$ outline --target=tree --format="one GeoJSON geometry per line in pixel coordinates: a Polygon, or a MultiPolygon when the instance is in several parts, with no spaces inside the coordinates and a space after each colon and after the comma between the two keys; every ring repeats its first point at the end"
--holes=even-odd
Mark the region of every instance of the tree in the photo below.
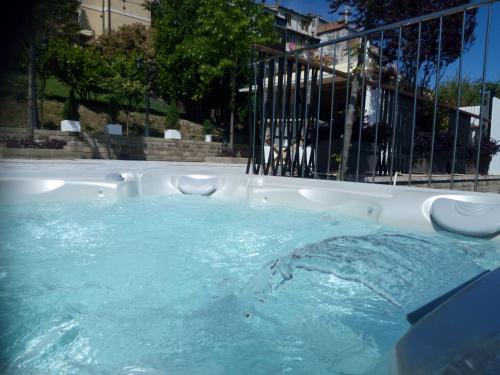
{"type": "Polygon", "coordinates": [[[252,1],[244,0],[231,1],[221,0],[204,0],[198,12],[200,16],[199,20],[200,32],[196,39],[200,51],[204,49],[207,54],[206,63],[202,65],[210,78],[210,73],[216,77],[229,74],[229,102],[230,116],[229,151],[232,152],[234,147],[234,124],[236,105],[235,97],[237,88],[236,84],[238,75],[242,74],[242,70],[246,70],[251,58],[251,48],[255,43],[268,44],[275,41],[275,37],[272,18],[264,15],[261,8],[252,1]]]}
{"type": "Polygon", "coordinates": [[[38,77],[39,84],[38,91],[38,95],[40,102],[40,126],[43,127],[44,119],[44,108],[46,85],[47,81],[50,75],[51,70],[50,61],[47,49],[47,45],[44,41],[38,55],[36,73],[38,77]]]}
{"type": "Polygon", "coordinates": [[[127,55],[134,55],[149,59],[154,57],[154,52],[152,36],[152,29],[142,24],[136,23],[134,24],[121,26],[117,29],[111,31],[91,40],[89,44],[97,49],[105,59],[110,59],[118,54],[127,55]]]}
{"type": "Polygon", "coordinates": [[[68,120],[75,121],[79,121],[80,117],[78,110],[79,105],[75,97],[73,89],[71,89],[67,98],[64,104],[63,110],[62,113],[62,118],[68,120]]]}
{"type": "Polygon", "coordinates": [[[28,54],[28,128],[31,132],[39,126],[37,111],[36,78],[37,55],[43,42],[54,37],[75,37],[79,29],[77,19],[77,11],[80,5],[79,0],[40,0],[33,5],[33,16],[28,18],[26,22],[26,47],[28,54]]]}
{"type": "Polygon", "coordinates": [[[155,42],[157,53],[159,85],[165,97],[183,100],[201,101],[217,81],[226,79],[229,83],[225,89],[229,91],[230,127],[230,135],[229,146],[232,151],[233,137],[236,87],[238,79],[248,68],[251,57],[251,46],[256,43],[265,44],[273,42],[276,37],[273,27],[273,18],[263,13],[260,6],[251,0],[214,0],[186,1],[174,0],[166,2],[161,2],[156,10],[157,14],[155,42]]]}
{"type": "MultiPolygon", "coordinates": [[[[352,27],[358,30],[368,30],[379,26],[393,23],[469,3],[469,0],[418,0],[410,2],[403,0],[384,0],[375,2],[370,0],[330,0],[331,12],[336,12],[347,5],[355,9],[350,20],[352,27]]],[[[399,75],[405,79],[401,82],[411,88],[418,84],[423,88],[427,87],[437,67],[439,19],[422,23],[421,38],[421,47],[418,67],[416,63],[418,25],[416,24],[403,28],[401,38],[401,57],[399,69],[399,75]],[[416,79],[416,72],[418,68],[420,78],[416,79]]],[[[443,17],[443,23],[441,48],[440,71],[444,71],[448,65],[457,59],[460,53],[460,38],[462,23],[462,13],[443,17]]],[[[369,35],[370,43],[378,47],[382,47],[386,66],[393,66],[396,60],[398,45],[397,30],[386,33],[382,46],[379,45],[379,34],[369,35]]],[[[471,10],[467,12],[464,36],[464,51],[467,51],[475,40],[474,34],[477,10],[471,10]]]]}
{"type": "Polygon", "coordinates": [[[117,99],[115,95],[111,95],[108,101],[107,110],[108,120],[110,124],[116,124],[118,120],[118,117],[120,108],[120,104],[117,99]]]}
{"type": "Polygon", "coordinates": [[[144,77],[144,72],[137,65],[137,59],[148,60],[152,59],[155,55],[152,36],[152,30],[144,25],[137,23],[129,25],[123,25],[116,30],[112,30],[108,33],[102,35],[90,41],[89,45],[97,50],[108,64],[110,74],[101,84],[103,91],[109,92],[122,102],[126,103],[125,109],[126,119],[126,133],[128,136],[129,128],[129,119],[130,109],[138,107],[147,89],[144,77]]]}
{"type": "Polygon", "coordinates": [[[101,81],[101,89],[109,93],[121,102],[127,104],[124,108],[126,116],[126,135],[129,135],[129,119],[130,109],[137,109],[144,95],[145,89],[143,81],[143,76],[137,67],[134,55],[130,56],[118,54],[108,61],[109,67],[109,76],[101,81]]]}
{"type": "MultiPolygon", "coordinates": [[[[481,99],[482,80],[472,80],[469,78],[464,78],[461,83],[461,91],[460,106],[476,106],[480,105],[481,99]]],[[[439,93],[441,101],[445,104],[451,106],[456,106],[456,100],[458,88],[456,80],[450,79],[442,83],[439,87],[439,93]]],[[[485,92],[496,93],[496,94],[500,93],[500,81],[495,82],[487,81],[485,84],[485,92]]]]}
{"type": "Polygon", "coordinates": [[[201,59],[191,50],[191,42],[196,24],[196,13],[198,6],[198,0],[172,0],[158,3],[160,4],[154,9],[154,17],[156,25],[154,36],[154,43],[156,51],[156,59],[158,66],[157,78],[159,91],[168,103],[172,98],[183,100],[198,99],[205,90],[197,70],[197,61],[201,59]]]}
{"type": "MultiPolygon", "coordinates": [[[[441,44],[441,53],[439,63],[437,59],[439,46],[438,30],[439,26],[438,19],[422,23],[420,56],[417,63],[417,24],[402,29],[400,46],[401,50],[400,59],[398,65],[398,38],[397,31],[386,32],[382,45],[379,40],[379,33],[367,36],[371,44],[383,50],[384,62],[380,68],[386,73],[394,71],[396,65],[398,73],[392,81],[399,80],[400,87],[411,89],[420,84],[420,95],[425,91],[433,74],[441,75],[443,70],[460,55],[460,37],[462,22],[461,13],[443,18],[443,28],[441,44]],[[439,72],[435,72],[439,66],[439,72]]],[[[468,0],[421,0],[410,2],[403,0],[385,0],[376,2],[369,0],[330,0],[330,5],[332,12],[336,12],[342,7],[349,6],[354,8],[354,15],[351,21],[351,26],[358,30],[365,30],[434,12],[469,2],[468,0]]],[[[340,169],[340,179],[344,178],[347,171],[348,159],[356,104],[358,100],[361,75],[359,69],[361,58],[366,53],[358,53],[358,62],[357,67],[354,71],[351,90],[348,96],[348,108],[346,118],[343,141],[342,161],[340,169]]],[[[468,50],[474,39],[474,29],[476,25],[476,11],[472,10],[467,13],[464,36],[464,49],[468,50]]]]}
{"type": "Polygon", "coordinates": [[[91,100],[91,93],[96,94],[102,92],[103,81],[111,75],[108,62],[104,60],[97,49],[91,46],[85,46],[59,39],[51,42],[49,46],[48,52],[51,69],[51,73],[71,88],[84,100],[91,100]]]}
{"type": "Polygon", "coordinates": [[[175,100],[172,100],[167,106],[165,117],[165,125],[166,129],[174,129],[178,130],[179,128],[179,118],[180,120],[179,114],[175,100]]]}

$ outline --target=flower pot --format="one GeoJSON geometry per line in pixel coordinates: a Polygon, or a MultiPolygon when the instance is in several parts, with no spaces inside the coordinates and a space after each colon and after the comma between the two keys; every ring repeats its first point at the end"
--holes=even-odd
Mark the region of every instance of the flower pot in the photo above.
{"type": "MultiPolygon", "coordinates": [[[[377,162],[376,154],[377,146],[375,143],[361,142],[360,152],[359,167],[359,174],[372,174],[377,162]]],[[[348,173],[356,174],[357,164],[358,146],[358,142],[356,141],[352,144],[349,156],[348,165],[348,173]]]]}
{"type": "Polygon", "coordinates": [[[105,128],[106,134],[113,135],[122,135],[122,125],[120,124],[107,124],[105,128]]]}
{"type": "Polygon", "coordinates": [[[173,129],[168,129],[164,131],[164,138],[167,139],[181,140],[181,135],[180,131],[173,129]]]}
{"type": "Polygon", "coordinates": [[[205,142],[212,142],[212,135],[210,134],[206,134],[205,137],[205,142]]]}
{"type": "Polygon", "coordinates": [[[70,132],[79,132],[81,131],[80,122],[81,121],[67,120],[62,120],[61,123],[61,131],[70,132]]]}
{"type": "Polygon", "coordinates": [[[450,173],[451,171],[451,164],[449,160],[451,159],[451,155],[449,151],[439,151],[435,153],[435,154],[433,162],[433,173],[450,173]]]}
{"type": "Polygon", "coordinates": [[[417,157],[413,159],[412,168],[412,173],[428,173],[429,165],[428,167],[428,162],[427,158],[423,157],[417,157]]]}
{"type": "MultiPolygon", "coordinates": [[[[478,173],[480,175],[487,175],[489,171],[489,168],[492,157],[488,155],[481,155],[479,160],[478,173]]],[[[468,174],[475,174],[476,167],[476,163],[474,159],[469,159],[467,160],[466,161],[466,165],[465,172],[468,174]]]]}
{"type": "Polygon", "coordinates": [[[492,157],[489,155],[481,155],[479,161],[479,169],[478,173],[482,175],[488,175],[490,163],[491,163],[492,157]]]}

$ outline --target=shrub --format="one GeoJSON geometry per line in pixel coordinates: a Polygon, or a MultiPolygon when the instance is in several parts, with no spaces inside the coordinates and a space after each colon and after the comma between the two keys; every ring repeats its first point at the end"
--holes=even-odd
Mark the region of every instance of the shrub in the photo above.
{"type": "MultiPolygon", "coordinates": [[[[480,156],[489,158],[500,152],[500,142],[492,138],[483,138],[481,145],[480,156]]],[[[467,149],[470,158],[473,159],[476,157],[477,149],[477,140],[475,143],[470,145],[467,149]]]]}
{"type": "Polygon", "coordinates": [[[165,125],[167,129],[174,129],[178,130],[180,129],[179,122],[179,114],[175,100],[172,100],[167,106],[166,110],[165,121],[165,125]]]}
{"type": "Polygon", "coordinates": [[[6,148],[25,148],[46,149],[63,149],[67,142],[63,140],[54,139],[38,140],[33,139],[33,137],[28,137],[19,139],[15,138],[8,138],[6,144],[6,148]]]}
{"type": "Polygon", "coordinates": [[[493,156],[499,152],[500,150],[500,142],[492,138],[488,139],[485,139],[483,142],[481,147],[482,151],[481,153],[488,157],[493,156]]]}
{"type": "Polygon", "coordinates": [[[203,133],[207,135],[213,135],[215,131],[215,128],[213,124],[209,119],[205,119],[203,123],[203,133]]]}
{"type": "Polygon", "coordinates": [[[75,97],[75,95],[73,89],[71,89],[69,93],[69,95],[64,104],[62,115],[63,119],[66,120],[79,121],[80,117],[80,115],[78,111],[78,103],[75,97]]]}
{"type": "Polygon", "coordinates": [[[115,97],[111,96],[109,99],[108,103],[107,112],[109,120],[111,124],[116,124],[119,112],[119,103],[115,97]]]}

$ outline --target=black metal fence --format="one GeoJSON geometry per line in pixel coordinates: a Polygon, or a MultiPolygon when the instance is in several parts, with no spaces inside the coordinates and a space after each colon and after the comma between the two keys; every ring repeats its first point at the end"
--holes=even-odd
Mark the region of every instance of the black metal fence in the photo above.
{"type": "Polygon", "coordinates": [[[270,55],[269,50],[265,48],[266,56],[253,63],[253,75],[249,90],[251,154],[248,161],[247,173],[295,177],[377,182],[380,176],[387,176],[391,183],[396,172],[405,175],[410,186],[414,174],[425,175],[430,186],[434,174],[448,174],[452,189],[456,174],[473,174],[477,191],[478,176],[485,171],[482,148],[490,139],[492,97],[485,87],[493,4],[498,0],[491,0],[469,4],[338,38],[324,43],[287,53],[270,55]],[[477,114],[461,109],[461,93],[464,49],[469,17],[475,17],[480,8],[487,10],[486,25],[481,41],[484,45],[482,56],[478,56],[482,72],[480,109],[477,114]],[[453,60],[457,63],[456,96],[452,101],[440,100],[439,94],[443,65],[453,60]]]}

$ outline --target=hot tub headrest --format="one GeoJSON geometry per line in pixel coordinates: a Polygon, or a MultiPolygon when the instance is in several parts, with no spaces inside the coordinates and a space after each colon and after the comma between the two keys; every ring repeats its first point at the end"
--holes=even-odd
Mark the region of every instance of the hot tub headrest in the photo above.
{"type": "Polygon", "coordinates": [[[438,198],[433,202],[430,212],[430,216],[434,224],[447,231],[463,235],[475,237],[492,237],[500,232],[500,204],[495,204],[466,202],[458,200],[446,198],[438,198]]]}
{"type": "Polygon", "coordinates": [[[216,177],[208,176],[201,176],[197,175],[195,176],[182,176],[178,177],[177,182],[177,187],[183,194],[194,195],[210,195],[214,193],[217,189],[218,185],[218,180],[216,177]]]}

